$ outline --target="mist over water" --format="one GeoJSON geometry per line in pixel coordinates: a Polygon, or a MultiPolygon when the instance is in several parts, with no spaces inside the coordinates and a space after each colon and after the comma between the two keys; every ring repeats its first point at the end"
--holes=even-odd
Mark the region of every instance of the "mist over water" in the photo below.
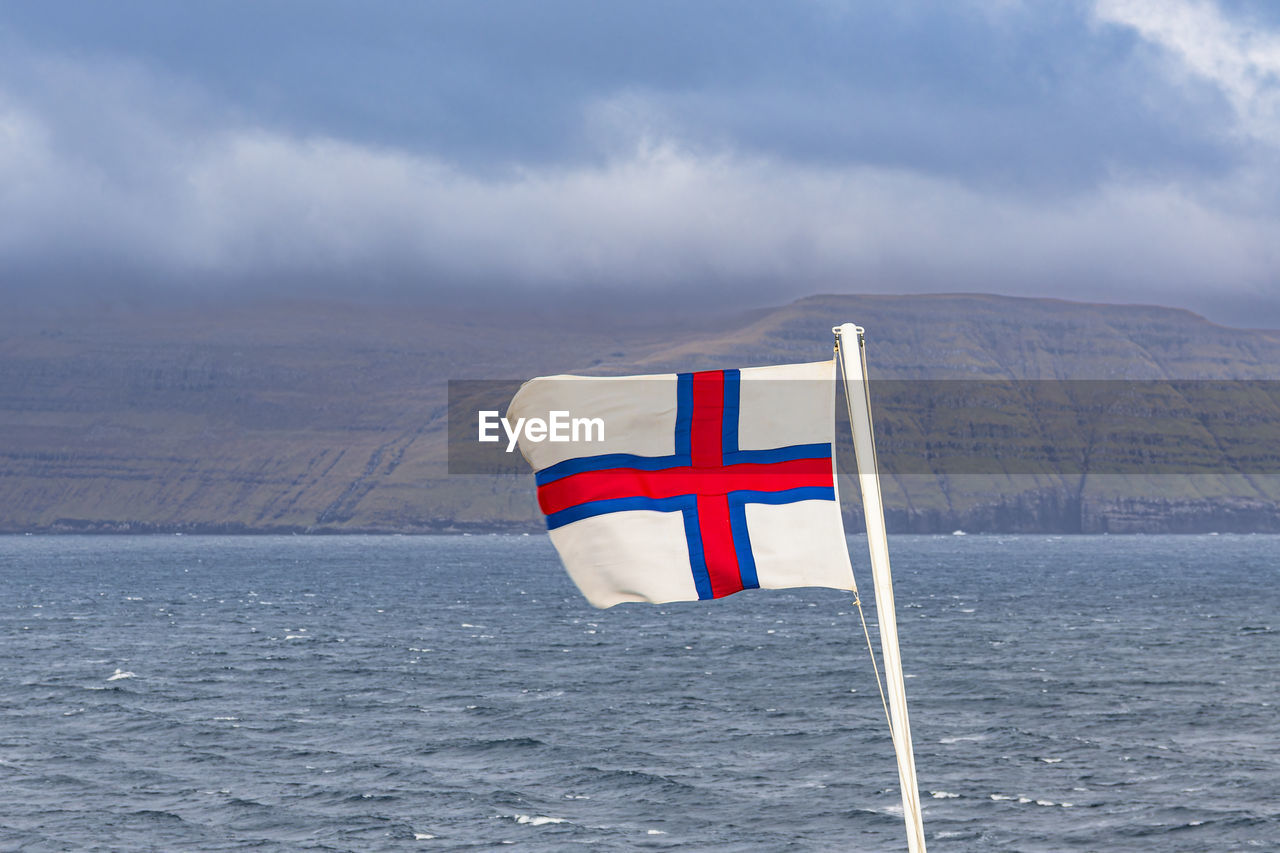
{"type": "MultiPolygon", "coordinates": [[[[726,850],[905,849],[894,759],[856,613],[846,594],[823,590],[744,593],[719,602],[593,610],[576,594],[543,536],[409,537],[24,537],[0,537],[0,715],[0,847],[29,850],[188,849],[489,850],[508,841],[528,850],[726,850]]],[[[1275,741],[1280,632],[1274,537],[1225,535],[1185,537],[892,537],[897,597],[918,768],[931,849],[1038,851],[1268,849],[1280,835],[1280,751],[1275,741]]],[[[864,539],[851,537],[850,547],[869,601],[864,539]]]]}

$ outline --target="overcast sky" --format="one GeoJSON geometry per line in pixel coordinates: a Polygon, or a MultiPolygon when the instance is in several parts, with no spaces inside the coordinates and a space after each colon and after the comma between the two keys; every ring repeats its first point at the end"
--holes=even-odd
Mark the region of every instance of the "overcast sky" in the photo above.
{"type": "Polygon", "coordinates": [[[620,302],[654,291],[762,304],[819,292],[977,291],[1180,305],[1236,325],[1280,325],[1280,3],[1200,0],[777,2],[270,2],[0,2],[0,285],[14,293],[99,294],[134,288],[188,292],[274,288],[282,292],[401,293],[442,300],[461,293],[594,294],[620,302]]]}

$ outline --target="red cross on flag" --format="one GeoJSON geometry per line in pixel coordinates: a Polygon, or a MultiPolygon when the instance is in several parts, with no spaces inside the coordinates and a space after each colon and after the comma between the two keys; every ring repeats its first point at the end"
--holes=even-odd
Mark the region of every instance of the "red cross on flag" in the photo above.
{"type": "Polygon", "coordinates": [[[718,598],[749,588],[825,587],[854,590],[833,472],[835,361],[742,369],[627,377],[549,376],[525,382],[512,401],[505,416],[519,436],[519,448],[536,473],[538,498],[553,543],[573,580],[591,603],[603,608],[625,601],[661,602],[718,598]]]}

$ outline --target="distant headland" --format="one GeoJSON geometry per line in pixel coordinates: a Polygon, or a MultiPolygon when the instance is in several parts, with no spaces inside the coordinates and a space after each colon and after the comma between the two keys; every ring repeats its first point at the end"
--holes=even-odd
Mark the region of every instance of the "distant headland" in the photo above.
{"type": "MultiPolygon", "coordinates": [[[[603,315],[501,317],[458,309],[306,302],[8,314],[0,320],[0,532],[410,533],[540,529],[531,476],[449,475],[446,462],[449,379],[518,379],[559,372],[645,373],[816,360],[830,357],[831,325],[850,320],[867,327],[872,380],[1090,380],[1151,383],[1124,423],[1122,440],[1142,449],[1131,466],[1107,466],[1087,453],[1069,463],[978,469],[920,467],[886,477],[885,494],[890,529],[902,532],[1278,532],[1280,516],[1280,455],[1228,465],[1194,456],[1243,430],[1280,437],[1280,415],[1268,397],[1230,402],[1227,417],[1189,421],[1172,380],[1270,381],[1280,379],[1280,332],[1223,327],[1179,309],[967,294],[813,296],[776,308],[693,318],[635,315],[620,323],[603,315]]],[[[1078,399],[1054,407],[1008,393],[1008,399],[973,407],[971,434],[998,438],[1023,461],[1039,452],[1033,425],[1089,409],[1078,399]]],[[[887,447],[907,434],[928,435],[931,401],[920,394],[876,413],[887,447]]],[[[846,507],[851,531],[861,525],[855,504],[846,507]]]]}

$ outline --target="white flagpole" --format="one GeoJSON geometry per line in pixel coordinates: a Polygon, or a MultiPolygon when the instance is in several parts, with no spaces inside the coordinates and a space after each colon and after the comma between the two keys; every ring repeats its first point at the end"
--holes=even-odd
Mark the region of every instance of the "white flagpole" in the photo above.
{"type": "Polygon", "coordinates": [[[847,323],[834,330],[839,337],[846,395],[849,403],[852,431],[865,517],[891,720],[891,732],[897,759],[909,853],[926,853],[925,842],[898,638],[888,547],[869,403],[863,328],[847,323]]]}

